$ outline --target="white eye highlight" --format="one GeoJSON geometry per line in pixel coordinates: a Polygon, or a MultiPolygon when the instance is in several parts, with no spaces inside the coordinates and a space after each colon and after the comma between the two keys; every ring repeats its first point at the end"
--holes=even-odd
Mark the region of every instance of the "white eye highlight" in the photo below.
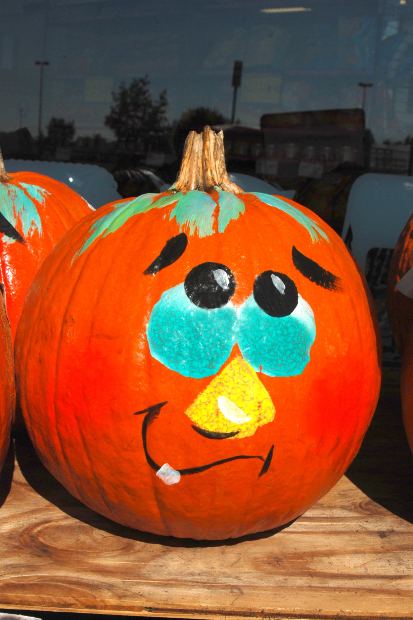
{"type": "Polygon", "coordinates": [[[271,278],[272,282],[274,286],[279,292],[280,294],[284,295],[285,293],[286,286],[285,284],[280,277],[272,273],[271,278]]]}
{"type": "Polygon", "coordinates": [[[224,290],[228,290],[230,286],[230,279],[228,274],[225,270],[221,269],[214,269],[213,272],[214,277],[219,286],[224,290]]]}

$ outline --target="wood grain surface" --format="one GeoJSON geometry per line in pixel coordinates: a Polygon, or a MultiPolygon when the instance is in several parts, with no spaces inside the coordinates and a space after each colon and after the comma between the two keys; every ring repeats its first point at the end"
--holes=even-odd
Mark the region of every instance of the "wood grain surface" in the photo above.
{"type": "Polygon", "coordinates": [[[228,544],[206,544],[158,538],[123,528],[93,513],[71,497],[40,465],[25,435],[17,436],[1,480],[0,513],[0,609],[55,611],[185,618],[290,618],[305,620],[312,618],[413,618],[413,465],[401,424],[397,371],[386,372],[381,402],[360,453],[348,473],[327,496],[304,515],[280,531],[228,544]]]}

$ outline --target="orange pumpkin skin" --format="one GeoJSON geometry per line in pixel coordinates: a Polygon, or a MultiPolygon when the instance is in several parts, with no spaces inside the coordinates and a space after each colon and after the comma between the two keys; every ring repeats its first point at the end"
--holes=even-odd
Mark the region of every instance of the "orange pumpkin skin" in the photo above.
{"type": "Polygon", "coordinates": [[[396,343],[400,352],[403,353],[404,345],[407,336],[413,329],[413,300],[395,289],[396,286],[400,280],[413,266],[413,214],[408,221],[401,234],[395,248],[392,259],[389,272],[387,301],[389,317],[396,343]]]}
{"type": "MultiPolygon", "coordinates": [[[[180,222],[175,204],[147,210],[124,219],[119,206],[108,205],[76,225],[45,261],[26,300],[16,340],[16,364],[22,407],[26,424],[42,462],[71,493],[94,510],[126,526],[158,534],[197,539],[224,539],[267,530],[289,522],[305,511],[337,482],[356,455],[377,403],[380,381],[376,335],[363,282],[341,239],[310,211],[290,201],[282,201],[298,217],[310,218],[326,238],[311,239],[308,230],[290,215],[264,203],[253,194],[242,194],[245,211],[224,226],[215,209],[210,234],[202,234],[193,221],[180,222]],[[273,369],[255,369],[243,359],[246,339],[255,329],[254,321],[241,331],[218,371],[203,377],[185,376],[182,370],[175,371],[154,355],[148,334],[156,310],[173,290],[182,291],[192,269],[210,261],[229,268],[237,283],[231,300],[234,316],[253,301],[258,275],[273,270],[294,280],[299,294],[313,310],[316,334],[305,369],[275,377],[273,369]],[[220,438],[211,430],[216,407],[208,389],[222,379],[217,393],[222,400],[224,389],[242,393],[245,400],[226,412],[226,427],[255,424],[260,407],[274,408],[273,420],[255,426],[248,436],[220,438]],[[337,287],[324,288],[299,272],[292,259],[292,246],[338,276],[337,287]],[[174,263],[157,270],[156,259],[167,241],[184,234],[188,237],[185,251],[174,263]],[[116,230],[95,237],[100,224],[117,209],[116,230]],[[247,374],[252,387],[245,390],[233,369],[239,367],[247,374]],[[168,483],[158,475],[157,467],[168,463],[173,470],[168,483]],[[261,389],[264,395],[257,408],[253,400],[261,389]],[[200,434],[194,427],[208,429],[209,436],[200,434]],[[209,397],[198,407],[201,394],[209,397]]],[[[208,328],[219,315],[195,308],[211,338],[200,353],[215,355],[219,337],[225,338],[225,330],[208,328]]],[[[176,318],[166,316],[164,325],[173,330],[180,316],[178,307],[176,318]]],[[[188,357],[204,337],[202,330],[191,341],[188,357]]],[[[279,364],[294,354],[295,347],[279,357],[279,364]]],[[[179,354],[172,364],[186,364],[179,354]]],[[[192,330],[191,318],[181,328],[192,330]]],[[[273,281],[282,290],[283,285],[275,275],[273,281]]],[[[207,196],[218,203],[216,191],[207,196]]],[[[272,364],[271,353],[263,364],[272,364]]],[[[182,330],[173,334],[181,339],[182,330]]]]}
{"type": "Polygon", "coordinates": [[[3,296],[0,294],[0,337],[1,341],[0,356],[0,374],[1,378],[0,393],[0,471],[2,467],[9,447],[11,423],[15,407],[15,395],[14,372],[12,345],[10,327],[6,314],[3,296]]]}
{"type": "Polygon", "coordinates": [[[44,259],[64,234],[80,219],[91,212],[92,208],[83,198],[63,183],[40,174],[28,172],[18,172],[7,175],[7,180],[0,181],[0,212],[14,229],[21,238],[17,240],[5,232],[4,227],[0,226],[0,256],[1,276],[4,287],[5,301],[13,337],[14,337],[26,294],[37,271],[44,259]]]}

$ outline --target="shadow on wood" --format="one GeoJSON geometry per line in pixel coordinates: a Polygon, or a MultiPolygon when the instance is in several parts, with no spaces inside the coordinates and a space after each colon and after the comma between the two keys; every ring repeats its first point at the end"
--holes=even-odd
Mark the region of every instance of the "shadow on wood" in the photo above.
{"type": "Polygon", "coordinates": [[[14,446],[11,440],[9,448],[2,470],[0,474],[0,508],[7,498],[10,491],[14,472],[15,456],[14,446]]]}
{"type": "Polygon", "coordinates": [[[382,390],[378,407],[358,455],[346,473],[347,477],[370,498],[393,513],[409,522],[413,522],[413,458],[407,443],[401,416],[399,381],[399,369],[384,369],[382,390]]]}

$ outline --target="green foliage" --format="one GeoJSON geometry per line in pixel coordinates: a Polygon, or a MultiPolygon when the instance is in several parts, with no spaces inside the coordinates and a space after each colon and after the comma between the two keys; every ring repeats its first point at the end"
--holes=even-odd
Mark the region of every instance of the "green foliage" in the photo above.
{"type": "Polygon", "coordinates": [[[69,144],[73,141],[75,134],[75,125],[73,121],[67,121],[62,118],[52,117],[49,122],[47,128],[47,142],[54,148],[67,146],[69,144]]]}
{"type": "Polygon", "coordinates": [[[174,146],[179,160],[183,151],[183,147],[188,133],[192,130],[199,132],[207,125],[218,125],[228,123],[228,120],[218,111],[214,109],[205,107],[199,107],[195,108],[191,108],[183,112],[179,120],[176,122],[174,134],[174,146]]]}

